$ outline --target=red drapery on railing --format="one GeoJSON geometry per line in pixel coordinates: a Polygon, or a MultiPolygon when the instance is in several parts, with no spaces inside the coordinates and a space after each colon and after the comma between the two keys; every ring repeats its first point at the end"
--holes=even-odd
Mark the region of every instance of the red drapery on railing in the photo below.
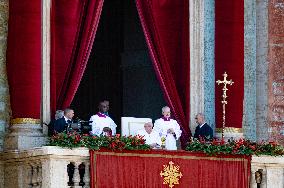
{"type": "MultiPolygon", "coordinates": [[[[222,80],[223,78],[222,74],[226,71],[228,75],[228,79],[232,79],[234,82],[233,86],[228,86],[227,96],[228,103],[226,106],[226,127],[242,128],[243,107],[244,89],[244,0],[237,0],[233,1],[223,0],[219,0],[215,2],[215,25],[215,42],[215,71],[216,79],[222,80]]],[[[216,122],[216,127],[221,129],[222,125],[222,106],[221,102],[222,98],[222,89],[223,85],[219,86],[216,86],[215,98],[216,122]]]]}
{"type": "Polygon", "coordinates": [[[181,139],[182,145],[184,146],[190,135],[189,122],[189,76],[190,72],[189,67],[190,63],[189,58],[189,0],[174,0],[170,1],[162,0],[136,0],[136,4],[146,40],[148,47],[150,56],[158,79],[164,94],[165,99],[172,110],[176,119],[181,126],[183,133],[181,139]]]}
{"type": "Polygon", "coordinates": [[[9,1],[9,21],[8,25],[7,68],[9,85],[12,114],[13,118],[29,118],[40,119],[41,85],[41,1],[19,0],[9,1]]]}
{"type": "Polygon", "coordinates": [[[76,92],[84,72],[93,44],[101,13],[103,4],[103,0],[74,0],[71,4],[70,0],[52,0],[51,31],[51,108],[53,113],[57,109],[62,109],[68,107],[71,103],[76,92]]]}
{"type": "Polygon", "coordinates": [[[182,175],[179,179],[179,185],[173,186],[181,188],[185,187],[196,188],[219,188],[223,187],[234,188],[249,188],[250,166],[250,156],[206,156],[205,154],[180,151],[173,152],[167,151],[143,151],[107,152],[98,152],[90,151],[91,183],[90,181],[91,188],[98,187],[126,188],[131,187],[140,188],[169,187],[169,184],[163,184],[163,175],[161,178],[161,172],[165,172],[163,165],[169,165],[170,161],[174,163],[173,166],[179,166],[178,172],[182,173],[182,175]]]}

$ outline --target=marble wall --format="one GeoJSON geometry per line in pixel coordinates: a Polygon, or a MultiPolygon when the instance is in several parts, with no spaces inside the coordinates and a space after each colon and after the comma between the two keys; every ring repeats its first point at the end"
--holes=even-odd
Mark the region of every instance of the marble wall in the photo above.
{"type": "Polygon", "coordinates": [[[0,0],[0,151],[3,150],[3,143],[5,130],[6,130],[9,123],[10,111],[9,94],[7,77],[6,64],[6,56],[7,40],[8,20],[8,10],[9,12],[8,5],[8,0],[0,0]]]}
{"type": "Polygon", "coordinates": [[[284,0],[270,0],[268,6],[268,22],[269,20],[268,29],[268,121],[270,128],[270,137],[275,140],[284,144],[284,23],[284,0]]]}

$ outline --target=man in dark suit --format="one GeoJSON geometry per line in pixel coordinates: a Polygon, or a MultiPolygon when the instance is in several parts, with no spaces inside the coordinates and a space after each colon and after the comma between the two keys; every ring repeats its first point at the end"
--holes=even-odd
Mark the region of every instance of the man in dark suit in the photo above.
{"type": "Polygon", "coordinates": [[[56,120],[54,124],[54,130],[58,133],[63,132],[66,128],[66,126],[70,123],[72,123],[72,119],[74,116],[74,110],[69,108],[66,108],[64,111],[64,115],[63,117],[56,120]]]}
{"type": "Polygon", "coordinates": [[[205,122],[205,118],[203,114],[202,113],[198,113],[196,116],[196,122],[198,125],[196,128],[195,132],[194,137],[195,138],[199,139],[201,137],[205,139],[206,140],[211,140],[213,137],[213,129],[205,122]]]}
{"type": "Polygon", "coordinates": [[[62,110],[57,110],[55,114],[55,119],[52,119],[48,125],[48,136],[52,136],[54,133],[54,129],[55,121],[58,119],[62,118],[64,115],[64,111],[62,110]]]}

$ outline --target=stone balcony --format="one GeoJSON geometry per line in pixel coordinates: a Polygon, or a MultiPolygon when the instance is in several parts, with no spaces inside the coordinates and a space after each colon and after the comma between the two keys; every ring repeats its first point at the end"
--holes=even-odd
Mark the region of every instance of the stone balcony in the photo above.
{"type": "MultiPolygon", "coordinates": [[[[87,148],[65,149],[53,146],[45,146],[28,150],[18,151],[9,151],[0,153],[0,188],[24,188],[29,187],[55,188],[74,187],[72,188],[81,187],[89,187],[90,178],[89,173],[89,152],[87,148]]],[[[251,179],[250,188],[283,188],[284,184],[284,157],[258,156],[252,156],[251,179]],[[259,171],[262,175],[262,180],[258,187],[255,178],[255,172],[259,171]]]]}
{"type": "Polygon", "coordinates": [[[0,188],[25,188],[29,187],[56,188],[72,187],[74,188],[79,187],[80,178],[79,169],[79,165],[85,165],[84,172],[83,182],[85,183],[85,187],[89,187],[89,153],[88,149],[84,148],[70,149],[64,149],[57,147],[47,146],[26,150],[20,152],[16,151],[11,151],[0,153],[0,188]],[[74,171],[74,175],[71,181],[69,181],[69,177],[67,172],[67,168],[70,171],[74,171]]]}

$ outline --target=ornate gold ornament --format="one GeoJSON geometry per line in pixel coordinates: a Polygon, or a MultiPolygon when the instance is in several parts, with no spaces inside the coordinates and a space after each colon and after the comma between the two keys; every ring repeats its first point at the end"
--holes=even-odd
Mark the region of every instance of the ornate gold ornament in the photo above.
{"type": "Polygon", "coordinates": [[[165,137],[161,137],[161,145],[163,149],[165,147],[165,143],[166,139],[165,137]]]}
{"type": "MultiPolygon", "coordinates": [[[[241,128],[229,127],[225,127],[224,132],[225,133],[243,133],[243,129],[241,128]]],[[[222,128],[216,128],[216,132],[218,133],[222,133],[222,128]]]]}
{"type": "Polygon", "coordinates": [[[28,118],[13,118],[15,119],[11,119],[11,123],[12,125],[15,124],[40,124],[40,119],[28,118]]]}
{"type": "Polygon", "coordinates": [[[227,76],[228,76],[226,72],[223,74],[224,78],[221,82],[221,80],[217,80],[216,82],[219,86],[219,84],[224,84],[223,89],[222,88],[223,92],[222,98],[224,99],[220,102],[223,104],[223,119],[222,134],[222,141],[224,138],[224,136],[225,126],[226,128],[225,123],[225,119],[226,119],[225,117],[226,113],[225,113],[226,111],[225,106],[227,103],[226,98],[228,97],[226,93],[228,89],[227,87],[227,83],[228,85],[232,85],[234,82],[231,80],[227,80],[227,76]]]}
{"type": "Polygon", "coordinates": [[[164,180],[163,184],[169,184],[169,186],[170,188],[175,187],[173,186],[179,184],[179,180],[182,176],[182,174],[183,173],[179,172],[180,167],[178,165],[174,166],[172,160],[171,162],[170,160],[169,165],[163,165],[164,170],[160,172],[160,176],[163,177],[164,175],[164,177],[163,181],[164,180]]]}

